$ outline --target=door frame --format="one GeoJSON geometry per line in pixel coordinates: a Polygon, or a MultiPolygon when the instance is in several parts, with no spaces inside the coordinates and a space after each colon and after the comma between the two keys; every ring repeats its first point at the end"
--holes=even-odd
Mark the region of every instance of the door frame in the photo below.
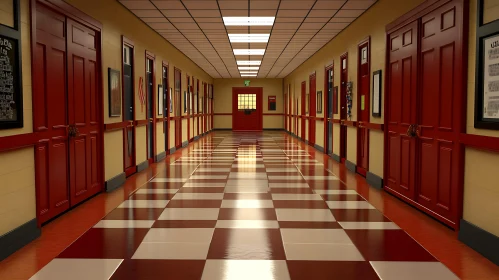
{"type": "MultiPolygon", "coordinates": [[[[450,2],[454,1],[461,5],[463,16],[463,24],[461,30],[462,38],[461,55],[455,56],[462,59],[455,64],[460,65],[460,69],[462,89],[461,94],[456,96],[459,100],[458,104],[462,114],[458,117],[460,121],[460,125],[456,128],[461,135],[466,134],[467,113],[466,115],[467,97],[468,65],[468,55],[469,6],[469,2],[464,0],[430,0],[421,4],[402,16],[387,25],[385,34],[386,46],[390,45],[390,34],[418,20],[429,13],[450,2]]],[[[464,197],[464,167],[465,163],[464,159],[465,155],[464,147],[462,144],[457,155],[459,176],[457,181],[457,217],[457,221],[453,222],[437,214],[413,200],[404,196],[396,195],[405,202],[412,205],[421,211],[456,230],[460,227],[459,220],[463,217],[464,197]]],[[[386,187],[389,166],[388,165],[388,133],[389,129],[384,129],[384,148],[383,155],[384,159],[383,166],[383,187],[386,187]]],[[[387,86],[384,86],[384,100],[383,105],[384,115],[383,119],[386,126],[388,124],[390,111],[390,96],[388,92],[387,86]]],[[[385,53],[385,65],[389,65],[390,59],[390,49],[387,47],[385,53]]],[[[386,71],[384,78],[384,85],[389,85],[389,71],[386,71]]],[[[418,72],[418,87],[417,91],[419,94],[419,84],[421,73],[418,72]]],[[[420,71],[419,66],[421,62],[421,56],[418,55],[418,71],[420,71]]],[[[419,178],[416,178],[416,189],[419,185],[419,178]]],[[[420,49],[420,40],[418,37],[418,53],[420,49]]],[[[420,106],[418,96],[418,106],[420,106]]],[[[416,154],[416,159],[420,156],[416,154]]]]}
{"type": "Polygon", "coordinates": [[[347,112],[344,113],[345,118],[342,118],[342,101],[346,101],[345,102],[344,110],[347,110],[346,97],[342,90],[344,87],[346,92],[346,83],[348,83],[348,64],[349,60],[347,51],[340,56],[340,74],[339,72],[340,78],[339,96],[340,116],[340,148],[339,155],[341,163],[345,163],[347,158],[348,148],[347,150],[348,144],[347,139],[348,130],[347,126],[343,123],[348,117],[347,112]],[[346,71],[346,81],[343,81],[343,77],[342,73],[343,71],[342,67],[344,66],[342,62],[345,58],[347,62],[344,70],[346,71]]]}
{"type": "Polygon", "coordinates": [[[125,97],[124,78],[123,80],[124,72],[124,67],[123,60],[124,54],[123,47],[127,46],[133,50],[131,64],[132,62],[132,102],[134,109],[133,116],[133,120],[127,125],[123,131],[123,138],[124,142],[123,147],[123,157],[126,158],[125,136],[128,126],[133,126],[133,143],[132,147],[133,151],[132,167],[127,169],[125,165],[125,159],[123,162],[123,169],[127,177],[128,177],[137,172],[136,159],[136,128],[135,124],[136,116],[135,104],[136,100],[135,93],[135,57],[135,45],[133,41],[122,35],[122,64],[121,68],[122,98],[123,102],[122,103],[122,120],[124,123],[125,101],[124,103],[125,97]]]}
{"type": "Polygon", "coordinates": [[[306,142],[306,135],[307,137],[306,128],[306,120],[307,120],[306,116],[307,112],[306,103],[306,81],[302,81],[300,88],[301,112],[300,111],[301,117],[301,128],[300,133],[302,141],[306,142]]]}
{"type": "Polygon", "coordinates": [[[255,93],[257,97],[256,96],[256,101],[257,111],[259,115],[259,117],[258,130],[254,130],[257,131],[263,131],[263,88],[261,87],[233,87],[232,90],[232,130],[235,131],[245,131],[243,130],[234,130],[234,125],[236,122],[236,115],[233,108],[237,106],[237,98],[234,97],[240,93],[255,93]]]}
{"type": "MultiPolygon", "coordinates": [[[[97,161],[99,165],[97,168],[99,179],[101,185],[101,189],[99,193],[103,191],[105,187],[105,175],[104,152],[104,126],[103,81],[102,56],[102,34],[103,24],[67,3],[62,0],[30,0],[29,4],[30,24],[30,30],[31,48],[30,52],[31,58],[31,69],[36,69],[35,60],[36,41],[36,8],[39,3],[48,8],[69,18],[95,31],[98,51],[97,52],[97,85],[98,83],[97,97],[102,101],[98,103],[98,109],[99,135],[98,139],[99,143],[99,157],[97,161]]],[[[40,179],[35,175],[35,197],[37,226],[41,227],[42,224],[38,210],[39,204],[38,200],[40,195],[40,179]]],[[[31,75],[31,81],[34,86],[36,75],[31,75]]],[[[35,98],[32,98],[32,106],[35,111],[36,107],[34,103],[35,98]]],[[[32,122],[35,123],[36,114],[32,114],[32,122]]],[[[69,181],[68,182],[68,189],[70,188],[69,181]]],[[[68,169],[68,177],[70,171],[68,169]]],[[[71,210],[74,206],[69,208],[71,210]]]]}
{"type": "Polygon", "coordinates": [[[316,109],[317,103],[317,78],[315,70],[314,72],[309,75],[309,111],[309,122],[308,128],[309,126],[308,135],[308,144],[312,146],[314,146],[316,142],[316,135],[317,107],[316,109]],[[314,82],[314,92],[312,92],[312,79],[314,82]]]}
{"type": "Polygon", "coordinates": [[[371,97],[371,55],[371,37],[369,36],[357,44],[358,55],[357,64],[357,96],[356,100],[357,104],[357,119],[359,122],[357,128],[357,167],[356,169],[359,174],[366,177],[367,173],[369,170],[369,162],[370,140],[370,134],[369,130],[365,126],[365,124],[370,122],[371,106],[370,107],[371,97]],[[361,95],[359,91],[359,87],[361,78],[361,70],[360,72],[362,56],[360,52],[361,47],[367,44],[368,51],[367,58],[367,63],[369,67],[368,72],[368,83],[367,96],[365,99],[365,108],[368,112],[367,113],[367,120],[360,121],[359,117],[361,113],[361,95]],[[367,156],[367,163],[366,168],[360,166],[361,158],[361,130],[362,128],[366,129],[367,133],[366,137],[367,145],[366,158],[367,156]]]}
{"type": "Polygon", "coordinates": [[[170,83],[169,76],[169,63],[163,59],[162,64],[162,77],[163,75],[163,68],[166,68],[166,73],[167,71],[166,78],[166,84],[167,85],[163,84],[163,90],[166,91],[166,100],[164,97],[163,119],[163,128],[165,136],[165,150],[166,154],[169,154],[169,150],[170,126],[170,102],[169,87],[170,83]],[[165,111],[164,109],[165,107],[166,109],[165,111]]]}
{"type": "MultiPolygon", "coordinates": [[[[152,129],[153,141],[151,149],[152,151],[153,157],[149,159],[149,155],[147,153],[147,146],[149,143],[149,125],[146,126],[146,158],[150,164],[154,163],[156,155],[156,129],[156,98],[155,92],[156,82],[156,66],[155,55],[151,52],[145,49],[145,77],[147,77],[147,61],[148,59],[152,60],[152,67],[151,71],[152,81],[152,93],[151,91],[152,97],[151,99],[153,104],[149,104],[147,95],[145,99],[146,110],[146,114],[145,119],[147,120],[148,124],[152,122],[152,129]],[[148,107],[150,105],[152,106],[152,121],[149,117],[149,120],[147,116],[148,107]]],[[[147,93],[147,87],[145,91],[147,93]]],[[[146,87],[148,86],[146,83],[146,87]]]]}
{"type": "MultiPolygon", "coordinates": [[[[329,92],[328,81],[329,83],[328,76],[328,71],[333,71],[333,85],[332,89],[334,92],[334,62],[332,62],[332,63],[324,68],[324,92],[323,96],[324,100],[323,104],[324,120],[324,153],[329,156],[328,152],[329,144],[328,138],[329,132],[329,123],[333,124],[334,113],[332,117],[333,118],[329,118],[329,92]]],[[[334,136],[332,133],[332,138],[331,145],[334,146],[333,144],[334,140],[334,136]]],[[[333,100],[330,101],[333,102],[334,98],[332,95],[333,100]]],[[[331,146],[331,151],[333,151],[332,147],[331,146]]],[[[331,130],[334,131],[334,129],[331,130]]]]}

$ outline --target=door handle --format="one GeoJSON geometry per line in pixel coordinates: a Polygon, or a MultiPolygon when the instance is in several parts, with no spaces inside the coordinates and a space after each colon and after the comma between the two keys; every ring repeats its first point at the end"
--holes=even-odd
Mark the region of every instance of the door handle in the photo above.
{"type": "Polygon", "coordinates": [[[149,122],[153,123],[151,122],[153,122],[153,118],[149,118],[149,122]]]}

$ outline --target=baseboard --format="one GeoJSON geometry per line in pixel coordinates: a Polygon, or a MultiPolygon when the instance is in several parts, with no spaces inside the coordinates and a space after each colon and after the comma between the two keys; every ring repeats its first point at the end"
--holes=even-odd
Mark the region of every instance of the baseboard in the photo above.
{"type": "Polygon", "coordinates": [[[149,163],[148,160],[145,161],[137,165],[137,172],[140,172],[148,168],[149,167],[149,163]]]}
{"type": "Polygon", "coordinates": [[[124,184],[126,180],[126,174],[127,173],[123,172],[110,179],[105,182],[105,188],[106,192],[111,192],[124,184]]]}
{"type": "Polygon", "coordinates": [[[188,141],[184,141],[182,144],[182,148],[184,148],[188,146],[189,142],[188,141]]]}
{"type": "Polygon", "coordinates": [[[461,219],[460,225],[460,229],[458,239],[465,244],[484,256],[495,264],[499,266],[499,237],[492,234],[471,223],[461,219]]]}
{"type": "Polygon", "coordinates": [[[304,143],[308,145],[309,144],[308,140],[306,140],[302,138],[300,139],[304,142],[306,142],[304,143]]]}
{"type": "Polygon", "coordinates": [[[194,141],[198,140],[200,137],[198,136],[194,136],[194,141]]]}
{"type": "Polygon", "coordinates": [[[166,158],[166,151],[162,152],[159,154],[155,156],[155,162],[159,162],[166,158]]]}
{"type": "Polygon", "coordinates": [[[346,159],[345,164],[346,168],[350,171],[354,173],[356,173],[356,164],[354,164],[354,163],[347,160],[346,159]]]}
{"type": "Polygon", "coordinates": [[[6,233],[0,237],[0,248],[2,248],[0,251],[0,261],[5,259],[12,254],[37,238],[41,235],[41,229],[37,227],[37,222],[36,218],[6,233]]]}
{"type": "Polygon", "coordinates": [[[225,131],[223,130],[228,131],[232,131],[232,128],[215,128],[212,130],[225,131]]]}
{"type": "Polygon", "coordinates": [[[263,128],[263,130],[270,131],[284,131],[284,129],[282,128],[263,128]]]}
{"type": "Polygon", "coordinates": [[[177,147],[173,147],[169,150],[169,154],[171,154],[175,153],[177,149],[175,148],[177,147]]]}
{"type": "Polygon", "coordinates": [[[339,163],[341,162],[341,159],[339,155],[332,153],[331,158],[332,156],[332,159],[339,163]]]}
{"type": "Polygon", "coordinates": [[[366,174],[366,180],[369,185],[373,187],[378,189],[382,189],[383,187],[383,179],[375,174],[368,171],[366,174]]]}
{"type": "Polygon", "coordinates": [[[323,147],[316,144],[314,144],[314,148],[323,153],[325,152],[324,148],[323,147]]]}

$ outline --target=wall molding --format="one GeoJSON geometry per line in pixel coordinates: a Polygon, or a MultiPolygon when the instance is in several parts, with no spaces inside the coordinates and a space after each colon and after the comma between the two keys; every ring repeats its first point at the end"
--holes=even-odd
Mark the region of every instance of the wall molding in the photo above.
{"type": "Polygon", "coordinates": [[[458,237],[459,240],[491,261],[495,264],[499,266],[499,237],[494,235],[479,227],[461,218],[460,225],[460,229],[458,237]]]}
{"type": "Polygon", "coordinates": [[[314,143],[314,148],[323,153],[325,152],[323,147],[319,145],[315,144],[314,143]]]}
{"type": "Polygon", "coordinates": [[[41,229],[37,227],[38,222],[35,218],[16,228],[6,233],[0,237],[0,248],[3,248],[0,251],[0,261],[5,259],[12,254],[37,238],[41,235],[41,229]]]}
{"type": "Polygon", "coordinates": [[[176,149],[177,151],[176,147],[172,147],[169,151],[169,154],[171,154],[175,153],[176,149]]]}
{"type": "Polygon", "coordinates": [[[357,165],[352,162],[348,160],[345,160],[345,165],[348,170],[354,173],[356,173],[357,165]]]}
{"type": "Polygon", "coordinates": [[[382,178],[375,174],[368,171],[366,174],[366,180],[369,185],[377,189],[382,189],[383,187],[383,178],[382,178]]]}
{"type": "Polygon", "coordinates": [[[166,158],[166,151],[164,151],[155,156],[155,162],[159,162],[166,158]]]}
{"type": "Polygon", "coordinates": [[[127,173],[123,172],[110,179],[105,182],[105,188],[106,192],[111,192],[124,184],[126,180],[126,174],[127,173]]]}
{"type": "Polygon", "coordinates": [[[334,153],[332,153],[332,159],[339,163],[341,163],[341,159],[340,156],[334,153]]]}
{"type": "Polygon", "coordinates": [[[149,167],[149,163],[148,160],[145,161],[137,165],[137,172],[140,172],[148,168],[149,167]]]}
{"type": "MultiPolygon", "coordinates": [[[[188,146],[189,145],[189,141],[185,141],[183,142],[182,143],[182,148],[184,148],[188,146]]],[[[204,136],[204,133],[203,134],[204,136]]]]}

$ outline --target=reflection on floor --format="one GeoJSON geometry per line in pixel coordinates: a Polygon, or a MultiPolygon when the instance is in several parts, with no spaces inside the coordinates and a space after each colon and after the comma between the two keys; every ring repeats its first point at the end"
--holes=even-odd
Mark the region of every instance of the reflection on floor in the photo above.
{"type": "MultiPolygon", "coordinates": [[[[440,262],[398,225],[390,220],[363,197],[368,197],[355,188],[355,180],[364,180],[354,176],[353,188],[349,186],[342,168],[337,176],[331,172],[333,166],[319,154],[282,132],[252,134],[224,132],[209,136],[177,156],[157,170],[157,174],[113,210],[106,211],[107,215],[34,275],[31,279],[218,279],[416,279],[435,280],[458,279],[464,275],[461,271],[453,272],[440,262]]],[[[493,266],[489,267],[486,260],[480,259],[483,271],[495,273],[493,266]]],[[[444,231],[450,231],[436,223],[444,231]]]]}

